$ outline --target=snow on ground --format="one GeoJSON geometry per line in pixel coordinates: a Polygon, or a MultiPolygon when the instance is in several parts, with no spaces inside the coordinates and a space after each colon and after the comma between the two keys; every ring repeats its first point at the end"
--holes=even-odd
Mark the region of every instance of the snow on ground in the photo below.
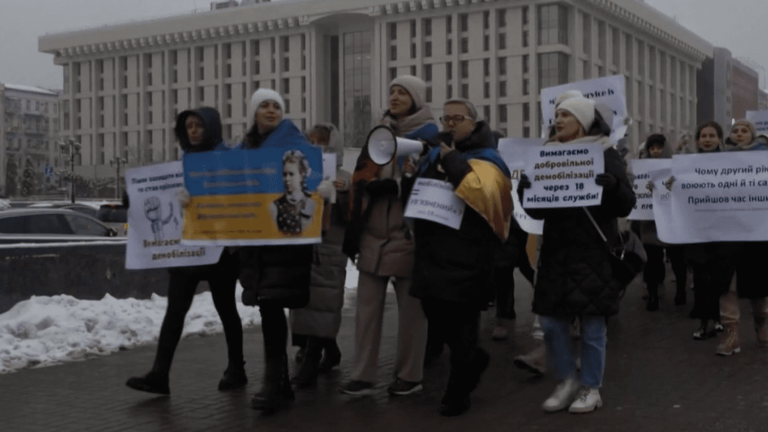
{"type": "MultiPolygon", "coordinates": [[[[167,298],[153,294],[150,300],[117,299],[107,294],[102,300],[79,300],[69,295],[39,296],[17,303],[12,309],[0,315],[0,375],[26,368],[41,367],[85,359],[156,342],[167,305],[167,298]]],[[[183,337],[214,334],[223,332],[222,324],[214,307],[210,292],[206,291],[196,295],[185,322],[183,337]]],[[[243,305],[241,301],[242,288],[238,282],[236,293],[237,307],[244,327],[252,327],[260,323],[258,308],[243,305]]],[[[353,302],[359,273],[350,262],[347,269],[345,308],[353,302]]]]}

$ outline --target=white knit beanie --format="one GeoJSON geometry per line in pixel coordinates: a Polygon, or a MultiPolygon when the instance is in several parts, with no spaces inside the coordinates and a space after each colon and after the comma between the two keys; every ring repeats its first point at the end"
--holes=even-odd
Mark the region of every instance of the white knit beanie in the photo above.
{"type": "Polygon", "coordinates": [[[581,91],[577,90],[569,90],[560,94],[555,100],[555,109],[557,109],[560,104],[564,101],[571,98],[577,97],[582,98],[584,97],[581,91]]]}
{"type": "Polygon", "coordinates": [[[263,88],[259,88],[253,93],[250,104],[249,115],[248,122],[254,122],[255,114],[259,106],[265,101],[271,100],[277,102],[281,109],[282,115],[283,117],[285,114],[285,104],[279,93],[271,89],[263,88]]]}
{"type": "Polygon", "coordinates": [[[392,86],[397,85],[403,87],[409,94],[416,105],[417,109],[423,109],[426,98],[426,84],[420,78],[410,75],[402,75],[395,78],[391,83],[389,87],[391,91],[392,86]]]}
{"type": "Polygon", "coordinates": [[[585,131],[589,131],[595,119],[595,104],[592,100],[581,97],[571,97],[561,102],[557,109],[566,110],[575,116],[585,131]]]}

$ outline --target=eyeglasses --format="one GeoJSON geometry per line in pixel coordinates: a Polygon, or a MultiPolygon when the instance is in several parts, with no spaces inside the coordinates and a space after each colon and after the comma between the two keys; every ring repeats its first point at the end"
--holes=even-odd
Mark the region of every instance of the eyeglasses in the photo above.
{"type": "Polygon", "coordinates": [[[440,117],[440,120],[442,124],[447,124],[450,122],[457,124],[462,122],[469,117],[462,115],[456,115],[454,116],[448,116],[440,117]]]}

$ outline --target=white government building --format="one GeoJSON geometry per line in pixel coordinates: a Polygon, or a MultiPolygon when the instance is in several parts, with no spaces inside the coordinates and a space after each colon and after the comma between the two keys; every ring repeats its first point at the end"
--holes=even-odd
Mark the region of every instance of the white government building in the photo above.
{"type": "Polygon", "coordinates": [[[225,138],[230,144],[241,140],[252,120],[245,118],[251,93],[258,87],[271,87],[284,94],[287,115],[303,130],[320,121],[333,121],[343,133],[346,147],[360,147],[370,128],[377,123],[387,103],[389,81],[398,74],[420,75],[428,84],[428,102],[437,118],[446,98],[465,97],[477,104],[481,116],[508,136],[538,136],[541,128],[539,94],[541,88],[584,79],[620,74],[626,77],[628,111],[634,122],[629,131],[630,145],[635,146],[650,132],[663,132],[672,140],[696,127],[696,71],[713,52],[712,45],[643,2],[635,0],[430,0],[408,1],[376,0],[289,0],[253,3],[158,19],[41,36],[38,50],[53,55],[54,64],[63,66],[64,93],[61,105],[61,138],[82,142],[82,166],[107,166],[115,156],[126,158],[131,166],[176,159],[179,151],[172,132],[175,114],[185,109],[205,105],[221,110],[225,138]]]}

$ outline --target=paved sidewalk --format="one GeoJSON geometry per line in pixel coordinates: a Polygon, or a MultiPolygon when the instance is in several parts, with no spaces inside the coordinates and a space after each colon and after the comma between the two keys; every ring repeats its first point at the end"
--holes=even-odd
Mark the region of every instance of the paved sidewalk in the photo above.
{"type": "MultiPolygon", "coordinates": [[[[259,389],[263,363],[260,329],[248,329],[245,335],[246,368],[251,382],[244,391],[221,393],[215,389],[226,364],[224,335],[188,338],[180,342],[171,376],[171,397],[157,397],[128,389],[123,384],[128,377],[145,373],[151,367],[155,346],[149,346],[81,362],[0,375],[0,430],[7,432],[40,431],[294,431],[473,431],[763,431],[768,423],[768,350],[757,348],[749,319],[742,323],[742,352],[728,359],[714,356],[717,340],[693,341],[691,336],[698,324],[686,317],[692,305],[672,306],[674,291],[671,282],[662,294],[660,312],[645,312],[641,284],[635,281],[622,303],[622,313],[609,321],[607,366],[602,393],[605,406],[589,415],[544,414],[539,406],[556,385],[551,377],[536,378],[512,365],[513,357],[534,347],[528,332],[533,319],[529,309],[533,290],[518,274],[516,294],[518,317],[506,342],[491,342],[492,319],[484,313],[482,345],[491,352],[491,363],[472,399],[472,409],[460,417],[444,418],[436,410],[447,379],[448,357],[447,352],[425,372],[425,391],[416,395],[394,398],[386,394],[393,367],[397,311],[393,294],[387,300],[378,389],[374,397],[354,398],[338,393],[339,384],[346,380],[353,354],[354,309],[346,309],[339,340],[343,354],[341,369],[320,379],[317,389],[297,391],[297,400],[291,408],[269,417],[249,408],[249,399],[259,389]]],[[[748,319],[747,305],[741,305],[748,319]]]]}

